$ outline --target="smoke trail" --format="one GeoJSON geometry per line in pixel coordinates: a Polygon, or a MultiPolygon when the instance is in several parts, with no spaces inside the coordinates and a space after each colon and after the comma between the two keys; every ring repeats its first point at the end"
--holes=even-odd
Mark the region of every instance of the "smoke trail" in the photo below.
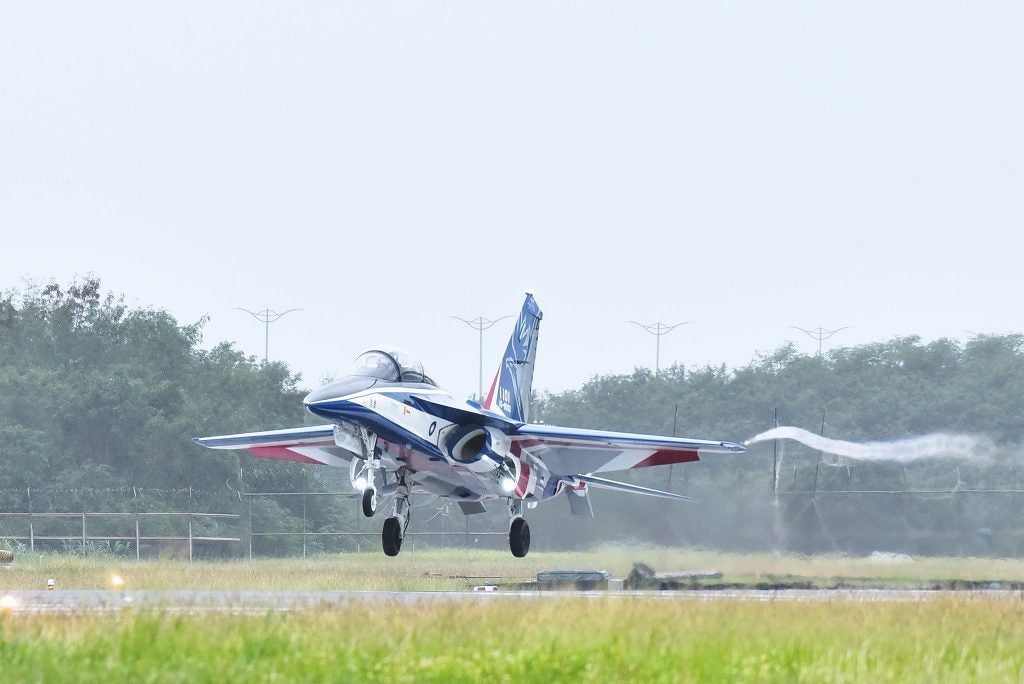
{"type": "Polygon", "coordinates": [[[907,462],[931,458],[989,459],[995,448],[989,440],[967,435],[939,433],[886,442],[875,442],[857,443],[827,438],[796,427],[781,426],[757,435],[746,442],[747,445],[770,440],[785,439],[797,441],[811,448],[835,455],[862,461],[886,461],[907,462]]]}

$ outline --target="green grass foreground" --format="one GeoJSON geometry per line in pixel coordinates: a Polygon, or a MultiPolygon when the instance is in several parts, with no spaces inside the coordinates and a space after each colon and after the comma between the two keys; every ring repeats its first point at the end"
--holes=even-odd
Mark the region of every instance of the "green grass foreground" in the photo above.
{"type": "Polygon", "coordinates": [[[313,681],[460,682],[464,681],[901,682],[1009,682],[1024,679],[1024,602],[975,598],[951,598],[907,603],[686,601],[626,600],[452,603],[407,605],[398,603],[355,603],[343,609],[247,615],[128,612],[112,615],[51,616],[14,613],[0,616],[0,663],[4,681],[154,682],[313,681]]]}

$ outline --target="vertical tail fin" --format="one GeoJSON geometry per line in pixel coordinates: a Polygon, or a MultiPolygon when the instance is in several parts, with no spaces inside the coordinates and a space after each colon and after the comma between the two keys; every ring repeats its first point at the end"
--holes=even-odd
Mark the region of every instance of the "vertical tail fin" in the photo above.
{"type": "Polygon", "coordinates": [[[521,311],[499,367],[483,405],[485,409],[503,415],[511,420],[524,423],[528,421],[529,407],[540,322],[543,315],[532,294],[528,292],[521,311]]]}

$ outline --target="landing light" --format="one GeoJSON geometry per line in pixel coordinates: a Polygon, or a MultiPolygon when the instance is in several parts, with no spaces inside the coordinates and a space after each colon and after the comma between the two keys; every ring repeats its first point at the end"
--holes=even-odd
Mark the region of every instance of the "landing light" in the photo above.
{"type": "Polygon", "coordinates": [[[123,587],[125,583],[123,577],[118,574],[113,574],[110,578],[110,583],[113,589],[119,589],[123,587]]]}
{"type": "Polygon", "coordinates": [[[503,491],[510,493],[515,490],[516,484],[514,479],[510,477],[502,477],[499,483],[503,491]]]}
{"type": "Polygon", "coordinates": [[[0,611],[6,611],[4,612],[12,611],[17,605],[17,600],[13,596],[9,595],[4,595],[0,600],[0,611]]]}
{"type": "Polygon", "coordinates": [[[353,483],[353,485],[357,491],[361,491],[365,489],[368,483],[366,477],[358,477],[353,483]]]}

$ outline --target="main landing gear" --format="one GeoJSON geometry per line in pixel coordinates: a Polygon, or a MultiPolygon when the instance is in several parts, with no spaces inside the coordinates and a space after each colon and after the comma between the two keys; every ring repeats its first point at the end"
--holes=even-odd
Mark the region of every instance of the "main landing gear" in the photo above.
{"type": "Polygon", "coordinates": [[[409,501],[411,484],[407,479],[407,472],[401,469],[398,473],[399,480],[397,494],[393,502],[391,515],[385,520],[382,532],[382,545],[384,553],[388,556],[397,556],[401,549],[404,538],[411,516],[411,506],[409,501]]]}
{"type": "MultiPolygon", "coordinates": [[[[381,537],[383,551],[388,556],[396,556],[400,553],[411,517],[411,506],[410,499],[412,479],[408,472],[403,469],[397,472],[398,480],[397,493],[393,502],[390,516],[384,520],[381,537]]],[[[523,516],[523,500],[511,498],[508,501],[510,521],[508,538],[510,551],[517,558],[525,557],[530,550],[531,536],[529,525],[523,516]]],[[[368,486],[363,493],[363,513],[370,516],[376,506],[376,490],[368,486]]]]}
{"type": "Polygon", "coordinates": [[[529,526],[523,515],[523,501],[520,499],[509,499],[510,524],[509,533],[509,544],[511,552],[515,557],[520,558],[525,557],[528,553],[530,546],[530,531],[529,526]]]}

